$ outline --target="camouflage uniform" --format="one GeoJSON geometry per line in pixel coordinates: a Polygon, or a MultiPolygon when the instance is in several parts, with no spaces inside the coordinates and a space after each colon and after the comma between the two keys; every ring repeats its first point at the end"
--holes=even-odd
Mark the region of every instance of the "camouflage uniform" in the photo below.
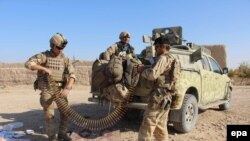
{"type": "MultiPolygon", "coordinates": [[[[39,54],[37,54],[33,56],[25,63],[25,67],[29,69],[31,69],[32,66],[36,65],[40,65],[50,69],[52,72],[52,76],[54,80],[55,80],[57,85],[60,89],[64,88],[64,86],[69,78],[71,77],[75,79],[74,69],[72,63],[69,59],[68,57],[64,56],[64,54],[60,54],[59,56],[55,57],[51,49],[50,51],[46,51],[39,54]]],[[[56,114],[54,112],[55,104],[50,94],[43,90],[43,87],[45,87],[46,83],[43,78],[47,76],[45,76],[45,72],[38,70],[37,73],[38,78],[37,79],[38,86],[37,86],[40,91],[41,89],[40,98],[40,103],[43,108],[45,114],[45,118],[46,132],[49,138],[49,140],[53,140],[56,139],[54,115],[56,114]]],[[[60,114],[60,118],[59,133],[57,134],[65,135],[67,131],[67,116],[66,116],[61,113],[60,114]]],[[[67,98],[63,98],[66,100],[67,102],[67,98]]]]}
{"type": "Polygon", "coordinates": [[[166,141],[168,140],[168,136],[167,125],[168,115],[172,98],[173,91],[171,89],[172,81],[171,74],[171,70],[173,70],[172,65],[175,59],[166,53],[161,55],[156,58],[156,62],[154,64],[152,68],[146,69],[142,72],[141,76],[149,80],[153,80],[155,84],[152,92],[150,96],[150,98],[147,109],[145,110],[144,115],[143,121],[140,128],[138,140],[141,141],[150,141],[154,134],[157,141],[166,141]],[[161,102],[165,99],[169,102],[166,106],[168,107],[161,107],[161,102]]]}
{"type": "Polygon", "coordinates": [[[121,42],[118,42],[109,47],[104,53],[103,56],[104,60],[110,60],[110,59],[113,55],[123,57],[124,59],[129,58],[135,58],[136,56],[134,52],[134,48],[129,44],[124,44],[120,41],[121,42]]]}

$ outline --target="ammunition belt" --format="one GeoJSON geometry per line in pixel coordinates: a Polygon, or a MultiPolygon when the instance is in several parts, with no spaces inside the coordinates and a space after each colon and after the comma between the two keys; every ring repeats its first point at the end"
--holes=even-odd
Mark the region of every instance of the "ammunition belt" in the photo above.
{"type": "Polygon", "coordinates": [[[49,75],[48,79],[49,85],[46,89],[45,91],[47,91],[54,99],[61,113],[68,116],[69,120],[70,120],[75,124],[80,127],[93,131],[97,131],[102,130],[108,128],[112,126],[116,123],[123,117],[127,110],[127,103],[132,100],[132,97],[134,93],[135,87],[133,86],[129,87],[128,91],[128,95],[125,101],[120,103],[119,104],[115,109],[114,111],[113,111],[105,117],[104,117],[100,119],[87,119],[83,116],[73,110],[64,99],[60,98],[60,88],[56,86],[56,82],[52,80],[52,79],[49,75]]]}

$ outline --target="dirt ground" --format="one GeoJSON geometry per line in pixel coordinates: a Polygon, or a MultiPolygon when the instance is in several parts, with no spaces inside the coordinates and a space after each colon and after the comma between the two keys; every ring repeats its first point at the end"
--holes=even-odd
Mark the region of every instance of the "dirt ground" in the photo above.
{"type": "MultiPolygon", "coordinates": [[[[250,104],[250,86],[235,86],[233,89],[232,105],[230,111],[218,111],[218,106],[199,113],[198,121],[195,129],[189,133],[182,134],[175,131],[171,125],[168,126],[169,132],[169,140],[172,141],[212,141],[210,140],[219,141],[226,141],[226,125],[231,124],[250,124],[250,110],[249,112],[250,104]]],[[[26,86],[4,87],[0,87],[0,126],[12,122],[16,122],[18,121],[23,122],[24,126],[15,130],[20,131],[24,131],[28,129],[31,129],[35,131],[35,133],[31,135],[27,135],[21,138],[31,139],[33,141],[46,141],[46,136],[44,133],[44,127],[43,112],[39,102],[39,91],[34,91],[31,85],[26,86]]],[[[86,86],[75,86],[68,98],[71,106],[74,110],[78,112],[82,115],[87,116],[91,118],[97,118],[104,115],[108,112],[108,108],[103,107],[89,102],[86,100],[92,95],[88,92],[90,91],[90,87],[86,86]]],[[[131,120],[123,119],[116,125],[107,131],[115,131],[120,130],[121,134],[121,141],[136,141],[141,120],[131,120]]],[[[69,127],[69,131],[78,132],[82,130],[76,126],[72,123],[70,123],[69,127]]],[[[58,125],[58,111],[56,111],[56,115],[57,123],[58,125]]]]}

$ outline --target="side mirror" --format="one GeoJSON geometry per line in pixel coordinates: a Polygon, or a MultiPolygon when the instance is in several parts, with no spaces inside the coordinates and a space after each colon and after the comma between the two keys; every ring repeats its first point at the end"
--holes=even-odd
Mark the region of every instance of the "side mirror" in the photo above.
{"type": "Polygon", "coordinates": [[[153,38],[147,35],[143,35],[142,39],[143,37],[143,43],[151,43],[152,39],[153,38]]]}
{"type": "Polygon", "coordinates": [[[223,74],[227,74],[229,72],[227,67],[224,67],[223,70],[223,74]]]}

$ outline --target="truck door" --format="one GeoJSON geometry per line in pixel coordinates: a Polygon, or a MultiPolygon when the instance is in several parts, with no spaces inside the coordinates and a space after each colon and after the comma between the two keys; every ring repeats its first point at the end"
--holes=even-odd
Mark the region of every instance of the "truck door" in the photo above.
{"type": "Polygon", "coordinates": [[[202,65],[201,74],[201,80],[202,78],[201,83],[202,83],[201,86],[201,102],[202,104],[206,104],[212,102],[214,99],[214,93],[215,95],[214,91],[213,86],[214,88],[214,80],[213,73],[211,69],[210,65],[206,56],[203,55],[201,61],[202,65]]]}
{"type": "Polygon", "coordinates": [[[223,99],[225,96],[226,84],[227,84],[225,79],[224,78],[223,73],[221,68],[218,64],[213,58],[209,57],[209,60],[213,74],[212,77],[213,77],[213,81],[214,97],[214,101],[221,99],[223,99]]]}

